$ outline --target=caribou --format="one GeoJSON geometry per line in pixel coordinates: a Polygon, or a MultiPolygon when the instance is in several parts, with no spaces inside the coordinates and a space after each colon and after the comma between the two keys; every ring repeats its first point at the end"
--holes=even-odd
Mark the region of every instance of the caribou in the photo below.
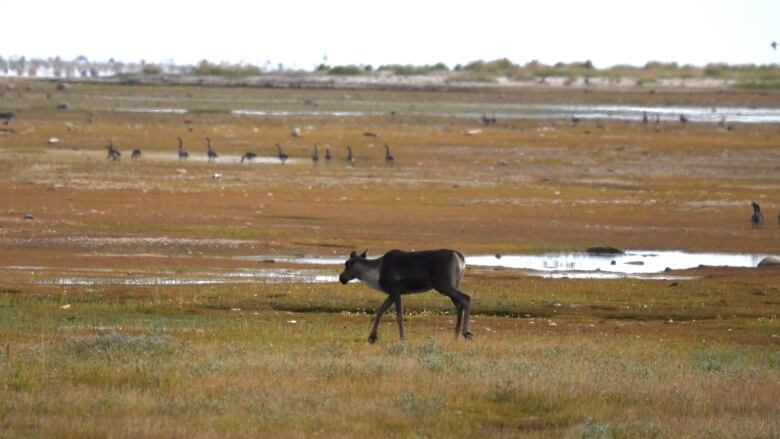
{"type": "Polygon", "coordinates": [[[388,296],[377,311],[373,326],[368,339],[369,343],[374,343],[377,339],[377,333],[379,322],[383,314],[395,303],[398,327],[401,341],[405,339],[401,295],[426,292],[432,289],[450,298],[456,308],[457,316],[455,327],[455,337],[459,337],[462,324],[462,335],[467,339],[472,339],[473,335],[469,329],[470,297],[459,289],[465,268],[465,259],[462,253],[453,250],[441,249],[435,250],[407,252],[393,249],[377,259],[368,259],[366,250],[360,255],[352,251],[339,278],[340,282],[345,285],[353,279],[361,280],[370,288],[383,292],[388,296]]]}

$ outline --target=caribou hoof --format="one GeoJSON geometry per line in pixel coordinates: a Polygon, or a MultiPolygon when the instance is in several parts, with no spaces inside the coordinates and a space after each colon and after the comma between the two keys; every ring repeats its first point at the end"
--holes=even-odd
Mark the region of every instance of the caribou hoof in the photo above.
{"type": "Polygon", "coordinates": [[[464,338],[467,340],[473,340],[474,336],[473,332],[467,331],[463,333],[464,338]]]}
{"type": "Polygon", "coordinates": [[[368,342],[371,344],[375,343],[377,340],[377,335],[375,334],[370,334],[368,338],[368,342]]]}

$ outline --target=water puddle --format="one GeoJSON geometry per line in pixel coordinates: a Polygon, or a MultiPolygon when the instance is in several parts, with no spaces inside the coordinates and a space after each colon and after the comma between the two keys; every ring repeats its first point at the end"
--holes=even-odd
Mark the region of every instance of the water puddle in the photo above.
{"type": "MultiPolygon", "coordinates": [[[[166,286],[268,283],[336,283],[346,257],[294,256],[241,256],[234,259],[270,264],[279,263],[306,266],[330,266],[329,268],[277,267],[250,268],[229,270],[203,270],[191,273],[167,272],[139,272],[102,268],[61,268],[34,266],[1,266],[0,272],[14,273],[14,277],[23,276],[40,285],[85,286],[113,285],[130,286],[166,286]]],[[[596,255],[582,252],[550,253],[535,255],[478,255],[465,257],[467,265],[474,267],[488,267],[518,270],[526,275],[547,278],[590,279],[622,279],[626,278],[652,280],[673,279],[691,279],[695,276],[670,274],[669,270],[682,270],[704,266],[739,267],[755,267],[764,257],[772,255],[721,253],[693,253],[678,251],[650,251],[637,250],[615,255],[596,255]]]]}
{"type": "Polygon", "coordinates": [[[637,250],[615,255],[598,255],[581,252],[549,253],[537,255],[487,255],[467,257],[467,264],[486,267],[497,267],[527,270],[530,275],[551,278],[595,278],[602,279],[621,278],[666,279],[680,277],[663,274],[671,270],[682,270],[705,266],[740,267],[755,267],[767,255],[720,253],[692,253],[680,251],[647,251],[637,250]]]}
{"type": "MultiPolygon", "coordinates": [[[[130,286],[172,286],[195,285],[247,284],[260,282],[265,283],[334,283],[338,281],[338,274],[314,269],[292,269],[288,268],[258,269],[242,269],[228,272],[216,271],[201,272],[184,275],[177,273],[146,273],[130,274],[112,270],[114,275],[95,277],[96,270],[84,269],[62,270],[58,268],[59,274],[67,271],[67,276],[55,276],[49,277],[45,274],[47,270],[40,267],[28,267],[33,269],[35,276],[45,278],[33,282],[40,285],[81,286],[105,286],[109,285],[130,286]]],[[[13,267],[0,267],[0,269],[10,269],[13,267]]]]}
{"type": "MultiPolygon", "coordinates": [[[[695,253],[680,251],[656,251],[634,250],[619,255],[601,255],[582,252],[564,252],[533,255],[478,255],[465,257],[467,266],[504,268],[522,270],[526,275],[549,278],[598,279],[617,279],[624,278],[647,279],[679,279],[691,277],[667,274],[671,270],[682,270],[705,266],[740,267],[755,267],[765,257],[771,255],[757,254],[714,253],[695,253]]],[[[347,257],[321,257],[298,255],[300,256],[243,256],[236,259],[264,262],[275,262],[306,265],[342,265],[347,257]]]]}
{"type": "MultiPolygon", "coordinates": [[[[399,102],[399,108],[377,110],[373,109],[355,109],[364,107],[365,102],[353,102],[349,104],[352,108],[341,108],[329,110],[300,110],[249,108],[223,110],[237,116],[284,118],[293,117],[379,117],[391,114],[402,116],[472,119],[478,121],[484,114],[490,114],[501,120],[570,120],[574,118],[591,120],[641,121],[645,114],[650,122],[654,123],[657,119],[661,122],[679,122],[681,115],[691,122],[714,123],[724,121],[728,123],[780,123],[780,108],[677,106],[607,105],[551,104],[532,103],[522,104],[494,104],[487,108],[484,104],[462,103],[449,103],[445,106],[440,103],[417,103],[405,105],[399,102]]],[[[189,110],[182,108],[154,107],[118,107],[113,111],[158,114],[188,114],[189,110]]]]}
{"type": "Polygon", "coordinates": [[[162,114],[184,114],[188,113],[188,110],[180,108],[167,108],[145,107],[119,107],[114,110],[120,112],[143,113],[162,114]]]}

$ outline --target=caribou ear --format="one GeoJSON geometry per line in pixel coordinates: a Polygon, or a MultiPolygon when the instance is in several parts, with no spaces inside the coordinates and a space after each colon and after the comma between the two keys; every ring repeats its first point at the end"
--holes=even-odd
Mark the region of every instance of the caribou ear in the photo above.
{"type": "Polygon", "coordinates": [[[359,256],[362,258],[366,258],[367,256],[367,249],[359,256]]]}
{"type": "Polygon", "coordinates": [[[357,255],[355,251],[354,250],[350,253],[350,257],[351,259],[356,257],[357,255]]]}

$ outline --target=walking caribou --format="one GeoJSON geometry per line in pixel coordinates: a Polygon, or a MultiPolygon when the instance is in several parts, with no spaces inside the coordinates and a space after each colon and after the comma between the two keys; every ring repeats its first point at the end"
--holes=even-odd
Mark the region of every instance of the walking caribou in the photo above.
{"type": "Polygon", "coordinates": [[[435,250],[406,252],[399,250],[391,250],[378,259],[367,259],[367,250],[359,255],[353,250],[339,279],[342,284],[346,284],[353,279],[359,279],[372,288],[387,294],[387,298],[378,309],[368,341],[373,344],[377,339],[377,331],[381,316],[395,303],[398,327],[401,341],[405,340],[401,295],[425,292],[433,289],[450,298],[456,308],[457,314],[455,329],[456,338],[460,335],[461,327],[464,338],[470,339],[474,336],[469,329],[470,296],[458,289],[465,270],[465,257],[459,252],[445,249],[435,250]]]}

